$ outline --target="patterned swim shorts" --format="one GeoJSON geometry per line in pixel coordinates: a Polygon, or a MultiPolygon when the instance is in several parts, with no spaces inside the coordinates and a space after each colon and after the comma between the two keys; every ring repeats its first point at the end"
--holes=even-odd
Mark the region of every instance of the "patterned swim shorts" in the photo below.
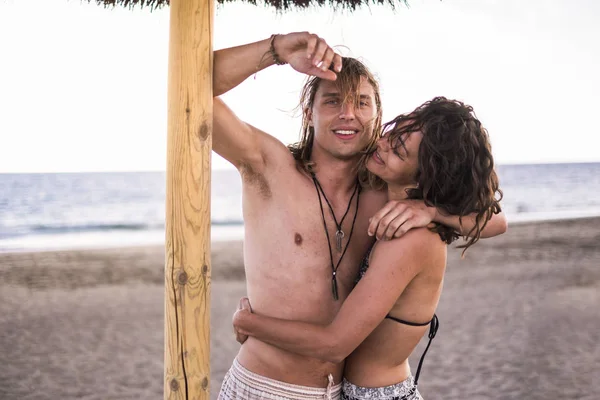
{"type": "Polygon", "coordinates": [[[415,384],[412,376],[410,376],[405,380],[396,384],[384,387],[370,388],[357,386],[344,379],[342,387],[342,391],[341,400],[365,400],[369,399],[386,400],[423,400],[415,384]]]}

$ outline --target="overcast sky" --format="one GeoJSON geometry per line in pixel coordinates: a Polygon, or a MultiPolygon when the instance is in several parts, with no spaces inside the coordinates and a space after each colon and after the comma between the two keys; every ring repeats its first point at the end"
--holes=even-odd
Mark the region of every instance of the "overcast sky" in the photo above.
{"type": "MultiPolygon", "coordinates": [[[[499,164],[520,163],[600,161],[600,134],[596,120],[600,82],[600,2],[587,0],[411,0],[411,8],[399,7],[395,13],[388,8],[374,7],[351,14],[319,9],[278,15],[271,9],[236,3],[218,8],[215,20],[214,49],[228,47],[295,30],[307,30],[321,35],[332,45],[340,45],[341,54],[362,58],[379,77],[383,91],[384,119],[390,119],[439,94],[470,103],[490,133],[495,157],[499,164]]],[[[166,156],[166,93],[169,11],[106,9],[76,0],[0,0],[0,172],[31,172],[165,170],[166,156]]],[[[244,119],[289,144],[298,137],[299,121],[291,111],[295,107],[303,77],[286,66],[269,68],[224,96],[227,103],[244,119]]],[[[232,168],[215,154],[213,168],[232,168]]]]}

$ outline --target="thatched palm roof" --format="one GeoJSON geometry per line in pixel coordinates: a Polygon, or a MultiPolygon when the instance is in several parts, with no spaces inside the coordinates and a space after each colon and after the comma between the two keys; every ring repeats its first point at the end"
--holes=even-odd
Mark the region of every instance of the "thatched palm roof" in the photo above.
{"type": "MultiPolygon", "coordinates": [[[[227,2],[242,1],[255,5],[262,4],[272,7],[279,11],[285,11],[295,9],[300,9],[312,6],[330,6],[335,9],[347,9],[354,10],[361,6],[366,6],[374,4],[382,5],[387,4],[393,8],[399,2],[407,4],[407,0],[257,0],[217,0],[218,3],[223,4],[227,2]]],[[[151,9],[156,9],[169,5],[169,0],[88,0],[88,2],[94,1],[105,6],[111,6],[120,5],[128,8],[137,7],[148,7],[151,9]]]]}

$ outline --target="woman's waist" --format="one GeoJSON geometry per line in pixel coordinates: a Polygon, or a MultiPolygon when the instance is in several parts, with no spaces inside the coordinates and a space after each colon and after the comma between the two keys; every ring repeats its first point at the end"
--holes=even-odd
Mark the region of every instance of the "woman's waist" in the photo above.
{"type": "Polygon", "coordinates": [[[390,354],[385,355],[378,352],[367,354],[356,353],[356,351],[346,359],[344,374],[344,378],[353,384],[362,387],[383,387],[397,384],[404,381],[412,376],[408,358],[401,359],[390,357],[390,354]]]}

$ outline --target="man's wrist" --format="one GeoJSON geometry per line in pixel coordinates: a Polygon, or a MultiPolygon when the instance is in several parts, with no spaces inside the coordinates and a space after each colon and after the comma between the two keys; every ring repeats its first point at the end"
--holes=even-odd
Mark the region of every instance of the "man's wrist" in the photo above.
{"type": "Polygon", "coordinates": [[[273,34],[270,39],[269,46],[269,51],[271,58],[272,56],[273,62],[277,65],[284,65],[288,63],[289,62],[285,61],[277,51],[275,46],[275,42],[277,38],[283,36],[279,34],[273,34]]]}

